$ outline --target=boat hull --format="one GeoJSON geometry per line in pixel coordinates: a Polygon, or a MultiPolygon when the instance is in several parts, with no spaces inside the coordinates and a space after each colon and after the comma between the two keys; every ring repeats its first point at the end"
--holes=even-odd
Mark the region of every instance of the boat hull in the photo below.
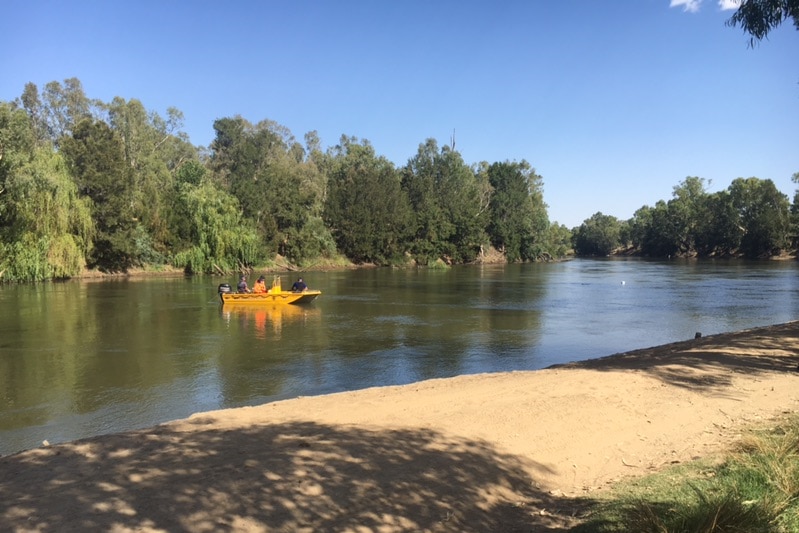
{"type": "Polygon", "coordinates": [[[266,293],[220,293],[220,297],[223,304],[240,305],[286,304],[300,304],[309,303],[316,299],[322,292],[318,290],[309,290],[302,292],[288,292],[266,293]]]}

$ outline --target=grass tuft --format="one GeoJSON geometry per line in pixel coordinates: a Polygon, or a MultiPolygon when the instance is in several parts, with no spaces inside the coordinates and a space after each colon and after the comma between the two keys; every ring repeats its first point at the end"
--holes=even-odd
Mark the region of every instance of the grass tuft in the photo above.
{"type": "Polygon", "coordinates": [[[714,463],[703,461],[679,466],[617,487],[606,501],[596,507],[590,519],[571,531],[575,533],[612,533],[633,531],[643,533],[799,533],[799,415],[782,421],[774,428],[750,432],[723,461],[714,463]]]}

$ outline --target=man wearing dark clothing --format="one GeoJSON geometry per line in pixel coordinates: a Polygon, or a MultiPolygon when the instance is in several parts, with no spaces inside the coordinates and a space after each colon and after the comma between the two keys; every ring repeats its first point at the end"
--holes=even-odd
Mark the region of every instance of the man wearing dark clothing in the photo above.
{"type": "Polygon", "coordinates": [[[306,284],[304,282],[302,278],[298,278],[298,280],[293,284],[292,288],[292,292],[304,292],[308,288],[306,284]]]}

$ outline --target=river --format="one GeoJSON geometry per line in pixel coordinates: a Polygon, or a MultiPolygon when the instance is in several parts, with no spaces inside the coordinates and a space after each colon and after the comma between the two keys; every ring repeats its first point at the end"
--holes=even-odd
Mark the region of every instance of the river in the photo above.
{"type": "MultiPolygon", "coordinates": [[[[534,369],[692,338],[697,331],[706,335],[792,321],[799,312],[799,264],[794,261],[769,262],[608,259],[542,264],[465,266],[442,270],[369,269],[303,273],[307,283],[324,294],[310,305],[251,309],[220,306],[216,285],[235,280],[210,277],[134,278],[0,286],[0,455],[37,446],[154,425],[202,411],[258,404],[283,399],[476,373],[534,369]]],[[[292,283],[292,276],[283,274],[284,288],[292,283]]]]}

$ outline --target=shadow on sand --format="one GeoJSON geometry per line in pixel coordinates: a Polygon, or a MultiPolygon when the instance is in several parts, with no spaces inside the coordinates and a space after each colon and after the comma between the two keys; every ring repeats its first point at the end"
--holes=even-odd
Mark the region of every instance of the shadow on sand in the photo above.
{"type": "Polygon", "coordinates": [[[204,417],[197,417],[192,431],[180,431],[165,425],[142,431],[106,436],[0,457],[0,529],[15,531],[291,531],[443,531],[473,532],[558,531],[589,504],[588,500],[572,501],[539,491],[527,473],[544,470],[543,466],[497,451],[488,443],[453,439],[433,431],[409,430],[378,431],[304,423],[256,426],[237,430],[203,430],[204,417]]]}
{"type": "MultiPolygon", "coordinates": [[[[536,474],[547,475],[548,468],[527,458],[502,453],[488,442],[458,438],[428,429],[379,430],[305,422],[254,425],[225,431],[211,426],[213,419],[206,415],[145,430],[105,436],[34,450],[0,458],[0,531],[164,531],[175,532],[232,531],[330,532],[353,531],[505,532],[524,531],[549,532],[563,530],[595,503],[588,499],[574,500],[537,489],[536,474]]],[[[676,386],[701,389],[719,395],[737,373],[798,372],[799,322],[738,333],[719,335],[562,366],[594,369],[598,372],[623,369],[644,372],[676,386]]]]}
{"type": "Polygon", "coordinates": [[[582,368],[603,371],[626,370],[640,371],[658,378],[668,384],[680,387],[702,389],[712,392],[714,388],[722,388],[730,384],[735,373],[753,375],[766,372],[799,372],[799,321],[738,332],[715,335],[580,362],[554,366],[551,368],[582,368]]]}

